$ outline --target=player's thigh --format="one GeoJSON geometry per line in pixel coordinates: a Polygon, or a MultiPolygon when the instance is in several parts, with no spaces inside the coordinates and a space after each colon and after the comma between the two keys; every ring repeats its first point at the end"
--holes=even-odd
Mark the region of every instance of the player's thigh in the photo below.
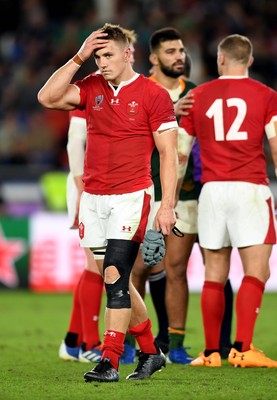
{"type": "Polygon", "coordinates": [[[197,234],[198,230],[197,224],[198,206],[198,201],[196,200],[189,200],[185,201],[179,200],[175,208],[176,218],[176,222],[175,226],[182,232],[185,234],[197,234]]]}
{"type": "Polygon", "coordinates": [[[169,236],[165,238],[166,242],[166,246],[165,263],[169,274],[171,268],[179,267],[186,271],[188,261],[194,244],[197,236],[196,234],[186,234],[182,237],[176,236],[172,231],[169,236]]]}
{"type": "Polygon", "coordinates": [[[96,260],[92,251],[88,248],[84,248],[85,255],[86,259],[86,269],[90,271],[95,273],[100,274],[100,273],[96,260]]]}

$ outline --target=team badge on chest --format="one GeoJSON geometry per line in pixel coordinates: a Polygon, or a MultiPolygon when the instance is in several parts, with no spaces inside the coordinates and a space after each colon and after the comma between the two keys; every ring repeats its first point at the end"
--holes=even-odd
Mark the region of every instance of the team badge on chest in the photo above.
{"type": "Polygon", "coordinates": [[[138,112],[138,108],[139,106],[137,102],[136,101],[132,101],[127,104],[127,110],[128,114],[133,115],[137,114],[138,112]]]}

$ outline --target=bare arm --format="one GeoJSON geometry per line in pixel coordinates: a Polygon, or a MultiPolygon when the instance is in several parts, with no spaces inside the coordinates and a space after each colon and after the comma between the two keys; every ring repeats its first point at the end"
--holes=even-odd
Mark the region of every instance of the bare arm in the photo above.
{"type": "Polygon", "coordinates": [[[171,129],[161,132],[155,132],[154,135],[155,144],[159,152],[160,160],[160,177],[162,189],[162,196],[161,205],[155,217],[156,229],[161,230],[164,235],[168,235],[175,224],[176,221],[174,209],[175,203],[175,196],[177,181],[177,166],[178,162],[177,147],[177,129],[171,129]]]}
{"type": "Polygon", "coordinates": [[[108,41],[103,38],[107,35],[99,30],[94,32],[86,39],[75,57],[70,60],[55,72],[52,75],[38,93],[38,101],[45,107],[53,109],[66,110],[71,110],[76,108],[80,101],[79,89],[70,83],[83,62],[85,62],[93,53],[97,49],[106,45],[108,41]]]}

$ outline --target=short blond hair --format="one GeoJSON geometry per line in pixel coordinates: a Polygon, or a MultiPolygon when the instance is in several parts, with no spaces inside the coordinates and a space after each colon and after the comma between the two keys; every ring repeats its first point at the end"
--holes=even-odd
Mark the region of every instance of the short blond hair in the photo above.
{"type": "Polygon", "coordinates": [[[136,43],[137,39],[137,35],[134,30],[130,30],[125,28],[122,28],[123,32],[124,32],[128,39],[129,43],[134,45],[136,43]]]}
{"type": "Polygon", "coordinates": [[[234,61],[240,64],[247,65],[252,57],[253,50],[253,46],[251,42],[247,37],[238,34],[234,34],[228,36],[221,41],[218,46],[218,50],[222,53],[228,58],[232,61],[234,61]]]}
{"type": "Polygon", "coordinates": [[[117,25],[109,23],[105,23],[103,27],[99,29],[102,29],[105,34],[106,32],[107,36],[104,38],[108,40],[113,40],[116,42],[121,42],[125,45],[128,46],[129,42],[129,38],[127,34],[126,30],[119,25],[117,25]]]}

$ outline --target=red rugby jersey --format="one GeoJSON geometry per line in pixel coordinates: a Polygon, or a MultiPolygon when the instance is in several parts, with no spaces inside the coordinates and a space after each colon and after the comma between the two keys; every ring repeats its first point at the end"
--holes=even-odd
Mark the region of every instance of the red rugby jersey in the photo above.
{"type": "Polygon", "coordinates": [[[100,75],[93,74],[75,83],[80,87],[81,102],[79,108],[86,108],[86,113],[88,134],[85,159],[84,176],[84,183],[85,191],[94,194],[120,194],[133,192],[148,187],[152,184],[150,159],[154,146],[152,131],[157,131],[163,123],[165,129],[177,126],[176,118],[174,113],[173,104],[166,90],[142,75],[137,75],[129,81],[121,83],[117,90],[100,75]]]}
{"type": "Polygon", "coordinates": [[[69,120],[73,117],[77,117],[85,119],[86,118],[86,114],[85,110],[82,110],[76,109],[69,112],[69,120]]]}
{"type": "Polygon", "coordinates": [[[263,150],[263,145],[266,124],[270,122],[272,118],[277,116],[277,94],[274,90],[259,82],[247,77],[230,77],[226,76],[203,84],[192,90],[194,94],[195,102],[188,116],[181,119],[180,124],[189,134],[197,137],[199,143],[203,170],[202,182],[213,181],[244,181],[259,184],[268,184],[265,156],[263,150]]]}

